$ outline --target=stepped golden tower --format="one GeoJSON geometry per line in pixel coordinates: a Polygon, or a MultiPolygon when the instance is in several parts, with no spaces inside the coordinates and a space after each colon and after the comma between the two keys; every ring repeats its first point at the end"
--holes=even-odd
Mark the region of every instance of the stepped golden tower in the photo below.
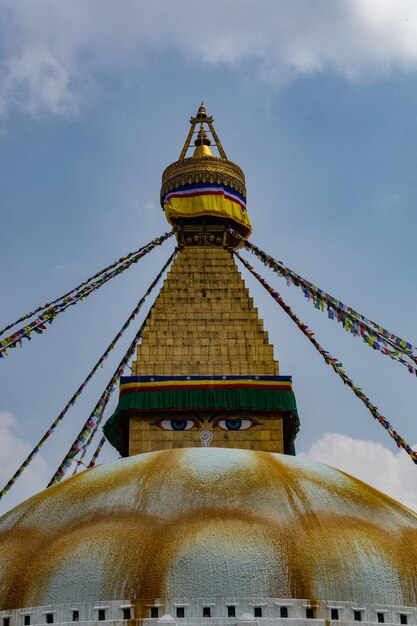
{"type": "Polygon", "coordinates": [[[177,228],[179,252],[147,321],[132,369],[132,376],[122,378],[119,407],[104,430],[123,456],[164,449],[207,445],[291,453],[298,421],[290,376],[278,376],[278,362],[274,359],[273,348],[231,254],[238,244],[231,231],[236,231],[245,236],[250,235],[251,227],[246,207],[245,177],[240,167],[228,160],[213,125],[213,118],[208,116],[202,102],[196,116],[190,119],[191,126],[179,159],[165,169],[162,176],[161,205],[169,222],[177,228]],[[213,155],[207,132],[211,134],[220,156],[213,155]],[[186,157],[192,141],[195,135],[193,155],[186,157]]]}

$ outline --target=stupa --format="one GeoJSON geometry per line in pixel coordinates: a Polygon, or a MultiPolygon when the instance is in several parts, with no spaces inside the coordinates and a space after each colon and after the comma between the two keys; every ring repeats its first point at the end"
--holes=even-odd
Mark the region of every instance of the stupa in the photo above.
{"type": "Polygon", "coordinates": [[[103,430],[123,459],[87,470],[30,498],[0,519],[0,616],[3,626],[26,626],[49,623],[134,621],[140,623],[193,626],[228,625],[323,624],[331,621],[404,624],[417,624],[417,515],[387,496],[340,471],[295,456],[294,442],[299,423],[291,377],[281,375],[268,337],[231,254],[238,244],[233,231],[249,236],[251,227],[246,207],[245,177],[240,167],[228,160],[203,103],[194,118],[180,158],[162,173],[161,204],[169,223],[176,225],[179,252],[150,313],[129,377],[121,378],[119,404],[103,430]],[[187,155],[195,138],[193,155],[187,155]]]}
{"type": "Polygon", "coordinates": [[[206,445],[289,453],[293,451],[298,418],[290,376],[278,376],[278,365],[267,335],[230,252],[239,245],[229,231],[230,227],[246,236],[252,231],[246,208],[245,177],[240,167],[228,160],[203,104],[191,120],[191,128],[179,159],[165,169],[162,177],[161,204],[170,223],[178,228],[178,243],[181,249],[149,317],[132,369],[133,376],[122,378],[119,407],[106,425],[105,432],[122,456],[171,448],[206,445]],[[213,136],[220,156],[213,156],[205,124],[213,136]],[[193,156],[186,158],[194,132],[197,132],[193,156]]]}

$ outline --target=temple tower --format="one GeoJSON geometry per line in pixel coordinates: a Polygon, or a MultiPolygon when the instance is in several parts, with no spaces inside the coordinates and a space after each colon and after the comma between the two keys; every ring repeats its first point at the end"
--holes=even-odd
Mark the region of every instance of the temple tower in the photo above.
{"type": "Polygon", "coordinates": [[[162,176],[161,205],[170,224],[176,228],[179,252],[148,318],[132,369],[132,376],[122,378],[118,408],[105,427],[106,434],[123,456],[172,448],[202,446],[231,447],[292,454],[298,420],[290,376],[279,376],[279,367],[260,318],[234,260],[232,251],[239,246],[234,231],[245,237],[252,232],[246,208],[245,175],[239,166],[228,160],[203,103],[196,116],[190,119],[191,127],[178,160],[167,167],[162,176]],[[217,149],[218,157],[211,150],[212,140],[217,149]],[[194,138],[194,149],[191,156],[187,156],[194,138]]]}
{"type": "Polygon", "coordinates": [[[131,375],[122,379],[118,407],[105,426],[106,435],[125,458],[88,469],[34,496],[0,518],[0,622],[5,626],[42,626],[46,624],[84,626],[191,626],[311,626],[388,624],[417,625],[417,516],[394,500],[347,474],[304,458],[290,456],[298,422],[290,377],[280,376],[271,346],[234,261],[233,252],[238,243],[235,232],[250,235],[243,172],[227,159],[203,106],[192,120],[190,132],[179,160],[164,170],[161,201],[169,222],[176,226],[179,251],[147,320],[131,375]],[[193,136],[198,140],[193,155],[186,157],[193,136]],[[210,134],[220,154],[211,154],[210,134]]]}

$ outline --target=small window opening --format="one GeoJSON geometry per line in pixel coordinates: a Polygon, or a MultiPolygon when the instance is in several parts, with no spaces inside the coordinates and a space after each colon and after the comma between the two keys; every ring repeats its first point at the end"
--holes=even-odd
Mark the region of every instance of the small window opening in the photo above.
{"type": "Polygon", "coordinates": [[[30,626],[31,620],[31,616],[29,615],[24,615],[24,626],[30,626]]]}
{"type": "Polygon", "coordinates": [[[79,610],[73,610],[72,613],[72,621],[74,622],[78,622],[79,620],[79,610]]]}
{"type": "Polygon", "coordinates": [[[262,608],[260,607],[254,607],[254,617],[262,618],[262,608]]]}
{"type": "Polygon", "coordinates": [[[7,617],[3,617],[3,626],[10,626],[10,618],[8,615],[7,617]]]}
{"type": "Polygon", "coordinates": [[[105,614],[105,609],[99,609],[98,612],[98,620],[100,621],[104,621],[106,619],[105,614]]]}
{"type": "Polygon", "coordinates": [[[211,617],[211,608],[209,607],[203,607],[203,617],[211,617]]]}
{"type": "Polygon", "coordinates": [[[408,616],[405,614],[400,614],[400,624],[405,625],[409,624],[408,623],[408,616]]]}
{"type": "Polygon", "coordinates": [[[288,607],[284,606],[281,606],[280,609],[280,617],[283,618],[288,618],[288,607]]]}
{"type": "Polygon", "coordinates": [[[360,610],[354,610],[354,621],[362,621],[362,615],[360,610]]]}
{"type": "Polygon", "coordinates": [[[339,610],[336,608],[331,608],[331,620],[339,620],[339,610]]]}
{"type": "Polygon", "coordinates": [[[306,618],[309,619],[315,619],[315,611],[314,607],[307,607],[306,610],[306,618]]]}
{"type": "Polygon", "coordinates": [[[385,618],[384,613],[380,612],[377,612],[377,622],[379,623],[383,623],[385,622],[385,618]]]}
{"type": "Polygon", "coordinates": [[[151,612],[151,618],[158,618],[159,616],[159,608],[157,607],[151,607],[150,614],[151,612]]]}
{"type": "Polygon", "coordinates": [[[54,617],[53,613],[47,613],[46,616],[46,622],[47,624],[51,624],[54,623],[54,617]]]}
{"type": "Polygon", "coordinates": [[[123,620],[130,620],[131,618],[131,608],[129,607],[125,607],[122,609],[123,615],[123,620]]]}
{"type": "Polygon", "coordinates": [[[176,617],[179,618],[184,618],[185,616],[185,607],[177,607],[176,610],[176,617]]]}
{"type": "Polygon", "coordinates": [[[234,606],[228,606],[228,617],[235,617],[236,615],[236,607],[234,606]]]}

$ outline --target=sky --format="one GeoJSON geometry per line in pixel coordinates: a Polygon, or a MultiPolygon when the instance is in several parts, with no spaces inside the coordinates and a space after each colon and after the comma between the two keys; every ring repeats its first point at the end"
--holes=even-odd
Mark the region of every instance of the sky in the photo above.
{"type": "MultiPolygon", "coordinates": [[[[178,157],[189,127],[189,120],[203,99],[228,156],[245,170],[253,242],[311,282],[417,346],[416,316],[417,156],[417,3],[405,0],[210,0],[126,0],[122,3],[108,0],[0,0],[0,201],[2,220],[1,254],[1,327],[37,306],[58,297],[106,265],[169,230],[158,200],[162,170],[178,157]]],[[[171,240],[85,300],[65,312],[43,333],[0,362],[0,480],[4,484],[38,441],[118,331],[171,252],[175,243],[171,240]]],[[[417,469],[261,287],[242,269],[280,363],[280,374],[292,375],[301,421],[297,452],[351,473],[417,511],[417,469]]],[[[402,367],[369,348],[303,299],[302,293],[246,255],[316,334],[323,347],[342,361],[347,373],[410,444],[417,446],[417,381],[402,367]]],[[[113,373],[135,331],[134,326],[37,457],[0,504],[1,513],[46,486],[113,373]]],[[[118,458],[108,443],[101,456],[103,462],[118,458]]],[[[115,393],[106,416],[118,401],[115,393]]]]}

